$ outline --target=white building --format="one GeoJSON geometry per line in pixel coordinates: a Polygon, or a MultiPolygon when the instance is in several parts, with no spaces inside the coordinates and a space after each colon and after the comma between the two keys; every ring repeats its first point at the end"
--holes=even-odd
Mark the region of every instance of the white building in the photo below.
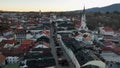
{"type": "Polygon", "coordinates": [[[113,37],[114,33],[115,32],[111,29],[113,28],[108,27],[99,27],[100,33],[100,34],[107,35],[112,35],[113,37]]]}
{"type": "Polygon", "coordinates": [[[79,28],[77,29],[79,30],[83,30],[87,31],[88,29],[86,22],[86,18],[85,11],[85,6],[83,12],[81,19],[81,22],[79,23],[81,23],[79,28]]]}

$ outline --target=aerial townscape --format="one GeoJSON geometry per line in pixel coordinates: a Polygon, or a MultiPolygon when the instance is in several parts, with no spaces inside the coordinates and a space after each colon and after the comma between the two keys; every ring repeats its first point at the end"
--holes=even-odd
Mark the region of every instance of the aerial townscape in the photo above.
{"type": "Polygon", "coordinates": [[[58,12],[43,12],[40,10],[35,12],[33,11],[29,12],[25,12],[5,11],[0,11],[0,68],[120,68],[120,13],[119,11],[107,12],[102,12],[98,11],[94,12],[87,12],[87,11],[84,6],[82,11],[78,11],[58,12]]]}

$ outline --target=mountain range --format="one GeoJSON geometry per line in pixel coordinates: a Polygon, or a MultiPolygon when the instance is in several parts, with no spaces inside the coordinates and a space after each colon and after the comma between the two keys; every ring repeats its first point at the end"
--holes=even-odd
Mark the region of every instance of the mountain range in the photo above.
{"type": "MultiPolygon", "coordinates": [[[[108,6],[102,7],[98,7],[87,9],[85,10],[88,12],[100,12],[98,11],[103,12],[112,12],[116,11],[120,12],[120,3],[116,3],[118,4],[113,4],[108,6]]],[[[74,12],[82,12],[82,10],[77,10],[74,12]]]]}

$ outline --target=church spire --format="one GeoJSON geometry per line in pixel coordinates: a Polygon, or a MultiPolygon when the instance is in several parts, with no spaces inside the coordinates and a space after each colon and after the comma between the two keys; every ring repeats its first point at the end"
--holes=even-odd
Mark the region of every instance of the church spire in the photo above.
{"type": "Polygon", "coordinates": [[[81,28],[80,26],[79,30],[88,30],[87,26],[86,25],[86,20],[85,9],[85,5],[84,7],[81,19],[81,28]]]}
{"type": "Polygon", "coordinates": [[[39,10],[39,14],[41,17],[41,10],[39,10]]]}
{"type": "Polygon", "coordinates": [[[85,14],[85,5],[83,9],[83,14],[85,14]]]}

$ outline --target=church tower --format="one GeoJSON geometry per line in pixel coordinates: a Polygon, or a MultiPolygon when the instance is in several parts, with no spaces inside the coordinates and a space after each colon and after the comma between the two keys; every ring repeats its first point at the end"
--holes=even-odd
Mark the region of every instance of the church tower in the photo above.
{"type": "Polygon", "coordinates": [[[86,24],[86,18],[85,11],[85,7],[84,7],[81,19],[81,28],[80,26],[79,30],[86,30],[87,32],[88,28],[86,24]]]}
{"type": "Polygon", "coordinates": [[[39,10],[39,16],[41,16],[41,10],[39,10]]]}

